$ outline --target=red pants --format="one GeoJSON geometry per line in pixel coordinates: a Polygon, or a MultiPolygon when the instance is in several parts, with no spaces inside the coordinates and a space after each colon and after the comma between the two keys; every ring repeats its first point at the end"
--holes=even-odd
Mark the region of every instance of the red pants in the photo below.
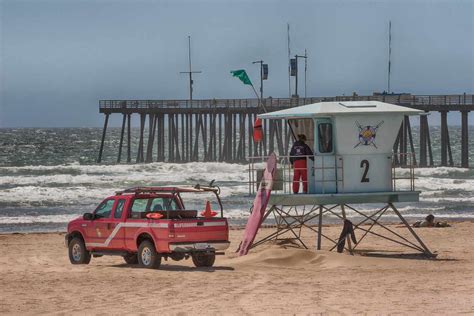
{"type": "Polygon", "coordinates": [[[300,184],[300,179],[302,180],[303,184],[303,192],[307,194],[308,188],[307,173],[307,164],[306,159],[303,159],[299,160],[295,160],[293,166],[294,170],[293,185],[293,191],[294,193],[298,193],[300,184]]]}

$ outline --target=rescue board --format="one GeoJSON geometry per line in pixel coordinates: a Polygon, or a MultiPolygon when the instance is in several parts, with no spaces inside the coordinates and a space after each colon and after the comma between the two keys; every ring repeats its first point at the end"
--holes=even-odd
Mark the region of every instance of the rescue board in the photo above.
{"type": "Polygon", "coordinates": [[[253,203],[253,210],[248,219],[239,251],[239,256],[246,255],[254,240],[258,230],[262,223],[265,212],[270,196],[273,184],[273,182],[276,170],[276,156],[273,152],[269,157],[266,163],[266,167],[259,185],[256,196],[253,203]]]}

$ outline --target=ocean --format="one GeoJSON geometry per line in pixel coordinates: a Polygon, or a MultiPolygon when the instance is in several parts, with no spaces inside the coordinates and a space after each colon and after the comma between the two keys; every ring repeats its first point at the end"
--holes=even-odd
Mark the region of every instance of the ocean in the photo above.
{"type": "MultiPolygon", "coordinates": [[[[115,191],[135,186],[156,185],[193,185],[197,183],[205,184],[214,179],[220,187],[225,213],[232,225],[241,225],[245,223],[253,199],[248,192],[248,166],[244,164],[218,163],[212,162],[129,164],[115,164],[120,134],[120,128],[109,128],[104,149],[103,164],[96,163],[102,130],[98,128],[10,128],[0,130],[0,233],[65,231],[67,222],[83,213],[93,211],[103,198],[113,195],[115,191]]],[[[438,167],[434,168],[417,168],[415,172],[415,188],[422,191],[419,203],[398,203],[399,209],[409,221],[420,219],[431,213],[438,219],[450,220],[474,219],[474,170],[452,167],[438,167]]],[[[454,162],[460,164],[460,127],[450,126],[450,136],[454,162]]],[[[431,134],[435,162],[439,164],[440,159],[439,136],[439,127],[431,126],[431,134]]],[[[470,127],[470,164],[473,165],[474,143],[474,127],[470,127]]],[[[359,209],[367,211],[375,209],[377,205],[358,205],[359,209]]],[[[139,131],[134,129],[132,142],[136,145],[139,131]]],[[[384,217],[388,221],[396,219],[393,213],[384,217]]],[[[419,133],[416,125],[413,130],[415,141],[419,133]]],[[[195,200],[196,205],[200,202],[204,205],[202,201],[195,200]]],[[[132,148],[132,153],[136,153],[136,148],[132,148]]],[[[356,216],[349,212],[348,216],[356,216]]]]}

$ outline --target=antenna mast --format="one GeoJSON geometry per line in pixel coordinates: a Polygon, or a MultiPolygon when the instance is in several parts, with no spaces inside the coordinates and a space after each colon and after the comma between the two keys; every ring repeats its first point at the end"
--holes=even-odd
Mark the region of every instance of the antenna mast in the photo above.
{"type": "Polygon", "coordinates": [[[391,93],[390,87],[391,71],[391,21],[389,21],[389,41],[388,58],[388,87],[387,92],[390,93],[391,93]]]}
{"type": "Polygon", "coordinates": [[[307,87],[307,51],[305,48],[305,56],[304,54],[305,58],[305,90],[304,88],[305,94],[305,99],[307,96],[307,91],[306,93],[307,87]]]}
{"type": "Polygon", "coordinates": [[[190,36],[188,36],[188,53],[189,67],[189,71],[185,72],[179,72],[182,73],[189,74],[189,98],[192,103],[193,97],[193,83],[192,74],[195,73],[202,73],[202,71],[192,71],[191,54],[191,47],[190,36]]]}
{"type": "Polygon", "coordinates": [[[288,56],[288,82],[289,94],[289,98],[291,98],[291,68],[290,61],[291,57],[290,46],[290,26],[288,22],[287,25],[287,38],[288,56]]]}

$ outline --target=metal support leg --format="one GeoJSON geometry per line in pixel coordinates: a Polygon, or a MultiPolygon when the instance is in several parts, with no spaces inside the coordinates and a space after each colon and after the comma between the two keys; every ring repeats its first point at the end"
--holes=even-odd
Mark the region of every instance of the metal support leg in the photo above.
{"type": "Polygon", "coordinates": [[[424,252],[427,256],[432,257],[436,257],[437,255],[432,253],[423,242],[418,235],[417,235],[409,224],[399,212],[392,203],[389,203],[389,204],[392,209],[397,215],[404,224],[408,229],[424,250],[424,252]]]}
{"type": "Polygon", "coordinates": [[[319,206],[319,210],[318,227],[317,245],[317,250],[321,250],[321,242],[322,226],[322,222],[323,210],[321,206],[319,206]]]}

